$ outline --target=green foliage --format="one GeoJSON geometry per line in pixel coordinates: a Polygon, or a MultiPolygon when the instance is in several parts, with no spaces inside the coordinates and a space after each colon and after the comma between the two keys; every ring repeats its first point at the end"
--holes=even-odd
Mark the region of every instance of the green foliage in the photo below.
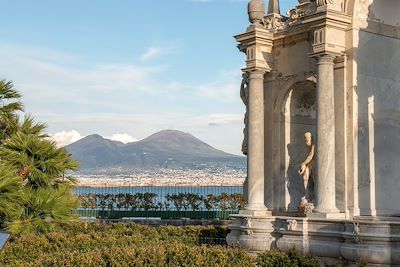
{"type": "Polygon", "coordinates": [[[254,266],[254,258],[242,251],[235,249],[219,247],[209,247],[199,244],[199,238],[205,232],[215,232],[226,233],[220,230],[214,231],[212,227],[166,227],[154,228],[132,224],[120,224],[104,225],[93,223],[76,223],[67,225],[60,225],[57,231],[46,231],[40,234],[27,234],[15,236],[0,255],[0,266],[126,266],[216,266],[254,266]]]}
{"type": "Polygon", "coordinates": [[[18,177],[13,168],[0,162],[0,222],[17,218],[21,215],[22,211],[21,202],[22,204],[22,183],[20,177],[18,177]]]}
{"type": "Polygon", "coordinates": [[[35,122],[34,117],[30,115],[24,115],[24,120],[20,123],[19,127],[19,131],[27,135],[32,135],[40,138],[44,138],[49,137],[45,132],[46,126],[45,124],[39,122],[35,122]]]}
{"type": "Polygon", "coordinates": [[[16,112],[23,110],[23,106],[20,100],[21,94],[15,90],[13,85],[11,81],[0,80],[0,144],[4,142],[11,134],[15,132],[18,127],[18,118],[16,112]]]}
{"type": "Polygon", "coordinates": [[[39,138],[34,135],[18,132],[10,137],[8,141],[0,149],[0,157],[5,163],[15,167],[17,171],[26,181],[28,186],[35,188],[53,186],[60,182],[60,180],[66,171],[73,170],[77,168],[77,162],[71,160],[68,153],[62,148],[57,148],[54,142],[44,139],[39,138]]]}
{"type": "Polygon", "coordinates": [[[359,267],[366,267],[367,266],[367,262],[363,260],[359,260],[361,261],[358,261],[356,266],[359,267]]]}
{"type": "Polygon", "coordinates": [[[0,85],[0,213],[0,228],[6,226],[12,233],[39,231],[55,228],[57,222],[64,221],[70,221],[75,218],[75,209],[79,206],[77,198],[72,193],[72,185],[74,181],[71,177],[66,177],[64,173],[77,168],[77,162],[71,160],[70,155],[63,149],[56,147],[55,143],[48,140],[48,135],[44,132],[46,125],[35,121],[32,116],[26,115],[21,122],[16,112],[22,111],[23,107],[20,101],[21,96],[14,88],[12,83],[1,80],[0,85]]]}
{"type": "Polygon", "coordinates": [[[75,214],[75,210],[78,205],[78,199],[73,194],[69,185],[62,185],[55,189],[51,188],[27,188],[24,192],[23,200],[24,214],[18,219],[6,224],[8,230],[14,233],[19,233],[42,232],[48,230],[54,230],[59,222],[70,222],[78,219],[75,214]]]}
{"type": "Polygon", "coordinates": [[[258,255],[256,261],[257,266],[264,267],[317,267],[322,265],[314,258],[301,256],[299,253],[294,250],[292,250],[287,253],[275,252],[271,252],[273,251],[263,253],[258,255]]]}
{"type": "Polygon", "coordinates": [[[145,211],[158,210],[170,210],[171,207],[178,211],[198,211],[206,209],[207,210],[238,210],[244,206],[244,202],[243,195],[238,193],[229,194],[225,193],[216,196],[211,194],[206,196],[202,196],[198,194],[188,193],[166,194],[164,203],[158,202],[156,200],[158,194],[146,192],[148,193],[139,193],[131,194],[127,193],[113,194],[97,194],[89,193],[78,195],[82,208],[91,209],[101,208],[103,210],[112,210],[116,209],[121,210],[130,210],[134,211],[141,210],[145,211]]]}
{"type": "Polygon", "coordinates": [[[201,243],[201,237],[225,238],[228,230],[224,227],[202,226],[177,227],[167,226],[157,228],[128,223],[107,224],[89,223],[59,224],[56,230],[51,231],[47,230],[41,233],[17,234],[0,254],[0,266],[147,266],[167,267],[190,266],[213,266],[218,267],[222,266],[259,267],[269,266],[274,267],[306,267],[323,266],[313,258],[302,256],[293,250],[287,253],[277,252],[267,252],[260,254],[256,257],[251,256],[242,250],[217,246],[206,246],[201,243]]]}

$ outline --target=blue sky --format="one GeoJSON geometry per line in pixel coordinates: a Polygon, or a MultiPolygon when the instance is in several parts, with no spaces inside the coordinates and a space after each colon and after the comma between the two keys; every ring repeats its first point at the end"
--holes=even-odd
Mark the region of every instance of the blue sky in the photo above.
{"type": "MultiPolygon", "coordinates": [[[[141,139],[161,129],[173,129],[189,132],[213,146],[231,153],[240,154],[242,135],[244,107],[239,97],[240,69],[244,63],[244,56],[237,50],[235,41],[232,36],[244,32],[248,24],[246,7],[248,1],[234,0],[121,0],[117,1],[105,0],[35,0],[1,0],[3,15],[0,18],[0,70],[2,78],[13,80],[17,89],[23,93],[26,110],[48,124],[50,133],[55,134],[58,141],[67,142],[95,132],[109,138],[130,140],[141,139]]],[[[298,2],[291,0],[281,0],[281,10],[283,14],[298,2]]]]}

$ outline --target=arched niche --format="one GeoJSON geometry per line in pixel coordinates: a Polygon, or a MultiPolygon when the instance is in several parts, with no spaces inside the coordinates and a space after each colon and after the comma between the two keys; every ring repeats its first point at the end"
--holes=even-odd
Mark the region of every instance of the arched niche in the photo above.
{"type": "Polygon", "coordinates": [[[304,134],[310,131],[314,137],[316,134],[316,85],[314,81],[303,80],[295,83],[289,88],[281,102],[280,118],[280,153],[281,157],[280,170],[281,183],[284,183],[285,195],[285,210],[289,212],[297,212],[300,199],[305,194],[302,177],[297,173],[299,164],[307,157],[307,152],[304,140],[304,134]]]}

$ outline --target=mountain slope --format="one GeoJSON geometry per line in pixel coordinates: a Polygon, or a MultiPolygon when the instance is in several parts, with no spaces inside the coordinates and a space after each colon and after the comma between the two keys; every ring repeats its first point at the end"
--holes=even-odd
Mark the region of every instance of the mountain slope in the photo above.
{"type": "Polygon", "coordinates": [[[81,162],[81,168],[105,168],[109,167],[140,168],[169,167],[193,167],[204,164],[223,165],[237,166],[241,167],[245,165],[245,158],[240,156],[229,154],[214,148],[202,141],[187,133],[173,130],[165,130],[154,134],[140,141],[126,144],[105,139],[98,135],[92,135],[82,139],[66,147],[73,157],[81,162]]]}
{"type": "Polygon", "coordinates": [[[117,164],[123,160],[122,154],[119,150],[124,144],[120,142],[105,139],[99,135],[96,134],[85,137],[65,147],[67,151],[72,154],[72,157],[80,162],[80,168],[86,168],[107,167],[112,165],[117,164]]]}

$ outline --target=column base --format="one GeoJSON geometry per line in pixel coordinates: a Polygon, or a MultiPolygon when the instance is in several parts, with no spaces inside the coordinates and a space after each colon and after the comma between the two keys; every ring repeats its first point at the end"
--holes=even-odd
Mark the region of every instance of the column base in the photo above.
{"type": "Polygon", "coordinates": [[[242,215],[252,217],[270,217],[272,216],[272,212],[265,209],[266,210],[241,210],[239,211],[239,215],[242,215]]]}
{"type": "Polygon", "coordinates": [[[309,213],[305,216],[308,218],[313,219],[344,219],[346,218],[346,214],[345,213],[333,212],[320,212],[322,213],[316,212],[312,212],[314,213],[309,213]]]}

